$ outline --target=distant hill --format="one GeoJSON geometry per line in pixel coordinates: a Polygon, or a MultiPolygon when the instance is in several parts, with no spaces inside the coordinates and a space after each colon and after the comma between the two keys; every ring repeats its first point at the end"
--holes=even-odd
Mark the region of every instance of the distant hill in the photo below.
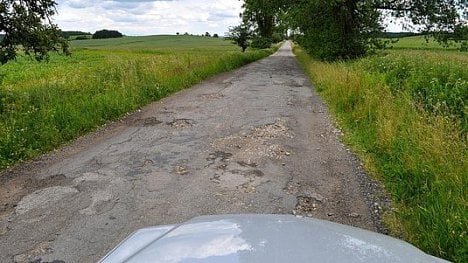
{"type": "MultiPolygon", "coordinates": [[[[90,39],[92,34],[88,32],[76,31],[61,31],[62,36],[66,38],[70,38],[82,36],[89,36],[90,39]]],[[[0,34],[0,41],[4,39],[5,34],[0,34]]]]}

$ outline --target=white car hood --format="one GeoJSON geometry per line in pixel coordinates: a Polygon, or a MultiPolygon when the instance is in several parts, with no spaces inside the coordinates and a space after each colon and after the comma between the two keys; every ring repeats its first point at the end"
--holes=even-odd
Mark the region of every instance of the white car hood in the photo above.
{"type": "Polygon", "coordinates": [[[208,216],[198,217],[180,225],[155,227],[138,230],[109,253],[100,261],[104,263],[131,262],[204,263],[230,262],[234,263],[249,262],[347,262],[351,263],[358,262],[415,262],[447,262],[440,259],[429,256],[406,242],[383,235],[352,227],[315,219],[297,217],[286,215],[225,215],[223,216],[208,216]]]}

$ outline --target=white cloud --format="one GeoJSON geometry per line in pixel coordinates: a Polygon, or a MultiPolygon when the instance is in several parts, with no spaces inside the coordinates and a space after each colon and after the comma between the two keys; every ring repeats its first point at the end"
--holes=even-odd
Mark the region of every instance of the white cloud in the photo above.
{"type": "Polygon", "coordinates": [[[194,34],[202,34],[207,31],[213,34],[223,35],[227,30],[229,26],[237,25],[240,21],[239,14],[241,10],[242,1],[236,0],[181,0],[165,1],[143,0],[108,0],[104,1],[82,0],[58,0],[58,14],[53,18],[62,30],[77,30],[91,32],[102,29],[115,29],[127,35],[171,34],[188,32],[194,34]]]}

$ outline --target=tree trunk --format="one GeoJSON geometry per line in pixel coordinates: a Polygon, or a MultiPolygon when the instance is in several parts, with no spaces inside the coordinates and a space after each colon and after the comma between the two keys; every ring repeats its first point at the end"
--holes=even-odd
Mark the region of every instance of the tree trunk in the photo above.
{"type": "Polygon", "coordinates": [[[346,42],[347,41],[353,41],[355,36],[355,28],[356,30],[355,23],[355,14],[357,6],[357,0],[346,0],[343,7],[344,14],[344,22],[343,29],[346,42]]]}

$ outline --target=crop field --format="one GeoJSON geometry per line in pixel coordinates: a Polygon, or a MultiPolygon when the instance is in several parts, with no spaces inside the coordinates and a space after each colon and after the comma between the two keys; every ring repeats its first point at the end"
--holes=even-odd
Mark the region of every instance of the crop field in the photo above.
{"type": "MultiPolygon", "coordinates": [[[[468,214],[467,192],[468,184],[468,149],[467,145],[468,123],[468,54],[451,51],[420,50],[423,46],[413,49],[391,50],[384,53],[350,62],[326,63],[317,61],[311,58],[300,48],[296,48],[296,52],[302,65],[313,81],[318,91],[328,105],[338,124],[345,131],[343,139],[362,159],[368,171],[383,183],[393,202],[392,211],[386,211],[385,222],[392,234],[405,239],[428,253],[457,262],[468,262],[468,214]]],[[[410,43],[415,39],[409,39],[399,44],[410,43]]]]}
{"type": "Polygon", "coordinates": [[[213,75],[230,70],[269,55],[273,50],[256,50],[242,53],[239,48],[222,39],[190,36],[151,36],[147,37],[127,37],[119,39],[95,40],[80,40],[72,41],[72,57],[52,55],[48,63],[38,63],[27,57],[21,57],[16,60],[0,66],[0,170],[53,149],[77,137],[142,106],[197,83],[213,75]]]}
{"type": "Polygon", "coordinates": [[[240,49],[229,41],[218,38],[194,36],[185,36],[159,35],[157,36],[129,37],[109,39],[89,40],[82,40],[70,42],[74,50],[114,50],[140,52],[145,53],[183,51],[202,51],[209,52],[213,51],[218,52],[224,52],[237,51],[240,49]]]}

